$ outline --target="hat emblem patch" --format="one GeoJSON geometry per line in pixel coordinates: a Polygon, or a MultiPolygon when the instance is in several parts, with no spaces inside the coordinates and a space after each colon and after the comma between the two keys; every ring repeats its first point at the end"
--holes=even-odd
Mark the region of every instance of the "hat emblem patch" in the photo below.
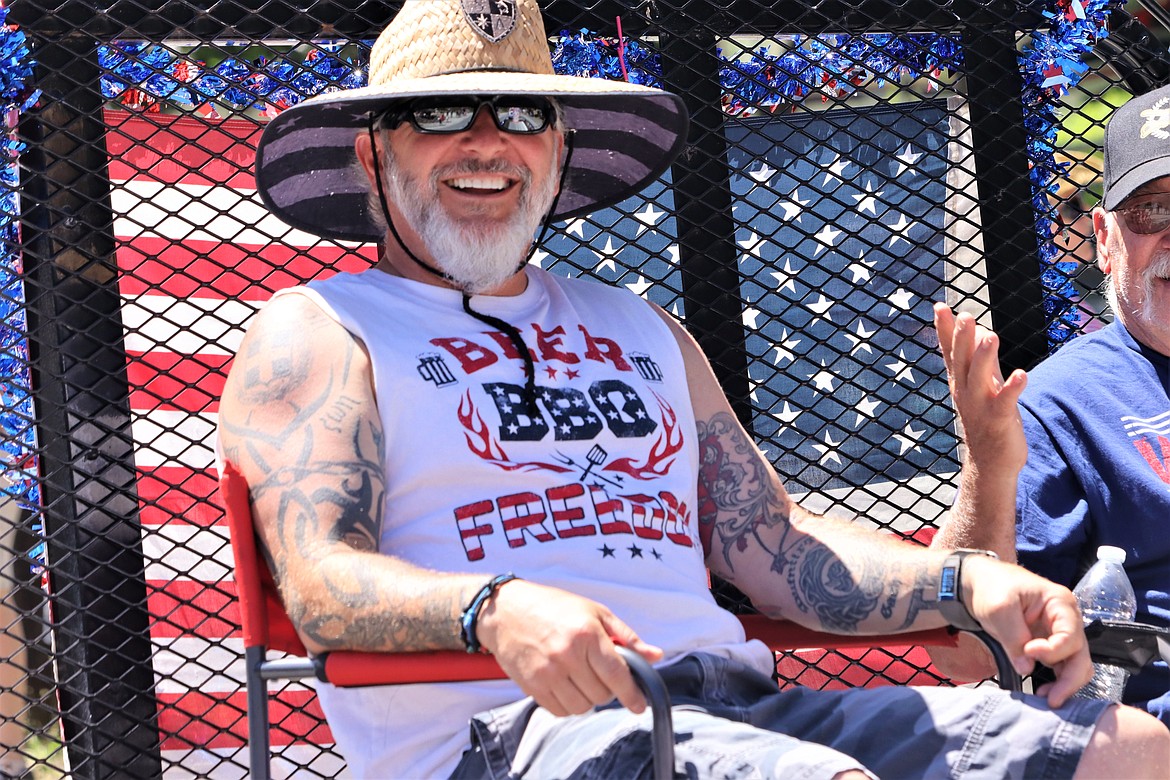
{"type": "Polygon", "coordinates": [[[1163,97],[1157,101],[1149,108],[1142,111],[1140,115],[1145,119],[1139,133],[1140,138],[1151,136],[1161,140],[1170,139],[1170,97],[1163,97]]]}
{"type": "Polygon", "coordinates": [[[516,0],[460,0],[464,15],[471,26],[481,35],[493,43],[498,43],[515,29],[517,19],[516,0]]]}

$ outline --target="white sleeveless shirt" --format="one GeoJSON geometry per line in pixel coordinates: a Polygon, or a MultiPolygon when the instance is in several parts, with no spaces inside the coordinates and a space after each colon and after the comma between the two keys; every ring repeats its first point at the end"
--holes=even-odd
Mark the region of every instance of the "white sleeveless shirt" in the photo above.
{"type": "MultiPolygon", "coordinates": [[[[681,353],[669,328],[643,300],[620,288],[557,277],[529,266],[527,289],[515,297],[474,296],[471,307],[517,326],[534,359],[539,415],[530,415],[523,400],[524,365],[509,338],[462,311],[462,293],[373,271],[339,276],[282,292],[307,296],[367,346],[384,434],[386,486],[381,551],[433,570],[482,574],[484,580],[507,571],[540,584],[565,589],[604,604],[648,642],[664,648],[668,660],[697,649],[733,656],[769,672],[772,658],[762,643],[745,641],[739,620],[713,603],[697,526],[697,433],[681,353]]],[[[445,777],[455,766],[467,742],[471,715],[522,698],[519,687],[505,681],[342,689],[318,685],[321,702],[340,749],[356,777],[445,777]]]]}

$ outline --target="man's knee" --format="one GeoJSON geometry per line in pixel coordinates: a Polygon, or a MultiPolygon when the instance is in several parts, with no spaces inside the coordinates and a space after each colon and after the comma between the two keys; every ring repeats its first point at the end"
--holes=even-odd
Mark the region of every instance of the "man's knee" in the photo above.
{"type": "Polygon", "coordinates": [[[1140,778],[1170,778],[1170,731],[1158,720],[1144,711],[1128,706],[1110,707],[1103,713],[1079,764],[1075,778],[1087,780],[1113,777],[1140,778]]]}

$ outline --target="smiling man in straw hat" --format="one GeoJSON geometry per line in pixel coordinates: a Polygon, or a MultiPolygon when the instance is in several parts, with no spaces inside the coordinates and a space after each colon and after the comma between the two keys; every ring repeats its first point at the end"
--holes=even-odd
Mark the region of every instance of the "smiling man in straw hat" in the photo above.
{"type": "Polygon", "coordinates": [[[683,144],[687,123],[678,97],[635,85],[555,76],[536,2],[410,0],[373,47],[370,87],[311,99],[278,116],[266,129],[257,155],[257,181],[267,205],[287,223],[321,235],[382,244],[377,268],[284,291],[256,317],[237,355],[220,407],[220,452],[248,477],[259,532],[291,616],[308,648],[398,651],[449,648],[494,652],[510,681],[339,690],[321,685],[319,695],[339,746],[357,777],[633,777],[647,772],[649,748],[644,703],[614,645],[623,643],[661,667],[677,706],[678,758],[690,776],[842,777],[1065,776],[1109,768],[1135,777],[1134,756],[1148,755],[1143,771],[1166,772],[1164,730],[1102,703],[1065,700],[1090,674],[1075,603],[1067,590],[992,558],[921,550],[809,514],[796,506],[735,418],[696,343],[670,317],[624,290],[551,276],[525,264],[540,224],[591,211],[636,192],[663,172],[683,144]],[[776,691],[768,648],[745,640],[738,620],[715,605],[707,588],[707,567],[744,590],[763,611],[819,628],[877,633],[983,621],[1025,672],[1037,659],[1061,670],[1044,700],[962,690],[776,691]]]}

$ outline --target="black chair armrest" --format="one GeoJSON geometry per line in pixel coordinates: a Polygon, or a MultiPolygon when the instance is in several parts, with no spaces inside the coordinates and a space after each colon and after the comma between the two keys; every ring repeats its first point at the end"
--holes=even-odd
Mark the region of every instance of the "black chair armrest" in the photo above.
{"type": "Polygon", "coordinates": [[[1170,628],[1126,621],[1094,620],[1085,629],[1093,662],[1111,664],[1124,668],[1134,675],[1157,657],[1170,664],[1170,628]]]}

